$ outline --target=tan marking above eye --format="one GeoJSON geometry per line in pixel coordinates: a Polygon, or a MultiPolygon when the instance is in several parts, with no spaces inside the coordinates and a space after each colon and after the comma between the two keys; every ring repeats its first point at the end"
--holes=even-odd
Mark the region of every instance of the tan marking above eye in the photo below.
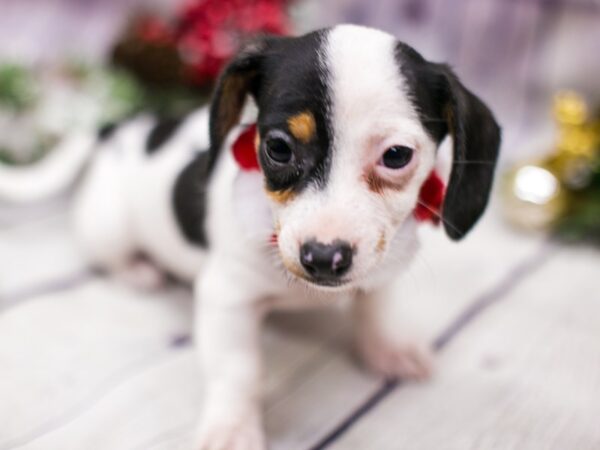
{"type": "Polygon", "coordinates": [[[255,151],[257,152],[259,151],[260,143],[260,136],[258,132],[258,130],[255,135],[254,146],[255,144],[255,151]]]}
{"type": "Polygon", "coordinates": [[[265,189],[267,194],[271,200],[281,204],[286,203],[295,197],[295,193],[290,189],[286,189],[278,191],[272,191],[268,189],[265,189]]]}
{"type": "Polygon", "coordinates": [[[379,253],[383,252],[387,243],[385,233],[383,230],[380,235],[379,239],[376,246],[376,251],[379,253]]]}
{"type": "Polygon", "coordinates": [[[309,111],[305,111],[289,118],[287,122],[290,132],[295,138],[304,143],[308,143],[315,135],[316,131],[316,123],[313,114],[309,111]]]}

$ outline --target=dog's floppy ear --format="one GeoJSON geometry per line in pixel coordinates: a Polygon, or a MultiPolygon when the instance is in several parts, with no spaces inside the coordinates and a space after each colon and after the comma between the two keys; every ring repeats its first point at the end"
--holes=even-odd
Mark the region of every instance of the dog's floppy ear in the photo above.
{"type": "Polygon", "coordinates": [[[490,193],[501,139],[499,126],[489,108],[476,96],[463,86],[454,73],[447,66],[438,66],[445,79],[445,115],[449,130],[453,138],[453,164],[443,205],[442,214],[446,232],[451,239],[458,240],[465,236],[484,212],[490,193]]]}
{"type": "Polygon", "coordinates": [[[210,112],[210,151],[208,165],[209,172],[213,168],[225,139],[230,130],[238,123],[247,95],[252,95],[256,97],[261,75],[261,65],[267,47],[268,37],[259,37],[245,45],[225,68],[220,77],[213,95],[210,112]]]}

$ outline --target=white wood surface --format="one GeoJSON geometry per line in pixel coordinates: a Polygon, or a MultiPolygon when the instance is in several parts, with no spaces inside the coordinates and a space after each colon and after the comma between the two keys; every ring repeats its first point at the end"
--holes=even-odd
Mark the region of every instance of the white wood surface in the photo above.
{"type": "Polygon", "coordinates": [[[600,309],[600,291],[597,287],[597,278],[600,273],[600,259],[597,251],[563,249],[556,252],[538,271],[461,333],[441,355],[437,375],[431,383],[401,387],[331,448],[338,449],[434,449],[567,449],[590,450],[600,448],[600,309]]]}
{"type": "MultiPolygon", "coordinates": [[[[191,333],[191,295],[184,287],[151,293],[137,292],[109,279],[93,278],[66,290],[25,298],[0,313],[0,449],[161,449],[190,448],[191,436],[201,403],[202,390],[191,345],[172,346],[173,342],[191,333]]],[[[418,386],[403,386],[359,422],[336,444],[336,448],[398,448],[412,436],[459,428],[461,441],[475,448],[487,448],[508,431],[516,432],[531,423],[538,427],[552,423],[551,413],[546,421],[527,416],[538,407],[550,412],[544,400],[534,396],[523,404],[503,399],[516,385],[534,391],[537,376],[558,392],[569,371],[551,378],[540,371],[526,377],[516,366],[513,370],[470,370],[474,361],[467,359],[469,343],[480,342],[480,351],[496,352],[504,337],[513,344],[524,326],[505,330],[495,322],[526,315],[522,310],[502,315],[510,303],[524,304],[533,289],[545,289],[538,273],[531,276],[532,289],[512,292],[509,301],[494,306],[459,336],[442,354],[434,381],[418,386]],[[497,423],[498,433],[483,436],[484,425],[497,423]],[[490,373],[504,376],[500,386],[489,382],[490,373]],[[461,415],[451,409],[463,405],[471,412],[461,415]],[[511,406],[520,411],[519,420],[512,420],[511,406]],[[495,400],[503,400],[501,408],[493,408],[495,400]],[[407,440],[394,441],[397,432],[407,440]],[[456,375],[467,371],[466,380],[456,375]],[[453,411],[447,418],[443,411],[453,411]]],[[[348,341],[349,322],[339,309],[277,315],[270,320],[263,335],[266,358],[265,403],[267,433],[272,449],[300,449],[309,447],[330,431],[377,387],[381,381],[361,370],[350,356],[348,341]]],[[[405,288],[399,294],[399,306],[423,325],[424,336],[431,341],[471,302],[503,281],[512,268],[538,251],[539,240],[514,234],[499,224],[492,212],[465,243],[449,243],[440,230],[423,229],[423,247],[414,266],[405,277],[405,288]]],[[[84,266],[62,218],[0,232],[0,294],[66,276],[84,266]]],[[[586,267],[599,260],[597,255],[580,256],[578,252],[561,253],[554,258],[564,264],[551,275],[555,293],[569,291],[575,280],[557,276],[573,262],[586,267]]],[[[593,370],[582,363],[588,380],[576,398],[562,393],[566,418],[570,408],[586,406],[588,413],[599,412],[583,401],[581,392],[600,395],[600,386],[592,386],[593,370]]],[[[551,360],[552,350],[543,346],[547,322],[532,321],[534,340],[521,360],[533,359],[537,348],[551,360]]],[[[575,428],[583,444],[589,443],[590,422],[583,421],[575,428]]],[[[599,340],[591,335],[586,347],[590,357],[600,346],[599,340]]],[[[582,316],[590,319],[596,312],[587,301],[582,316]]],[[[418,438],[405,448],[443,448],[420,446],[418,438]]],[[[567,439],[569,427],[562,428],[567,439]]]]}
{"type": "Polygon", "coordinates": [[[32,289],[69,276],[82,271],[85,265],[83,257],[69,231],[67,214],[63,211],[35,220],[31,220],[20,225],[13,225],[9,227],[0,227],[0,310],[4,300],[32,289]]]}

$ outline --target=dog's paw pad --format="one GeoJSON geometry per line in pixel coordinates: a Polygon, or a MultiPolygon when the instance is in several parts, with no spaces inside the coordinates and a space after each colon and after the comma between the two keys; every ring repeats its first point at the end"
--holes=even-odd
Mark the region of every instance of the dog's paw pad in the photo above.
{"type": "Polygon", "coordinates": [[[369,370],[387,378],[398,378],[422,381],[430,378],[433,368],[433,355],[430,349],[421,343],[410,339],[393,341],[373,335],[360,337],[357,342],[357,351],[362,361],[369,370]]]}

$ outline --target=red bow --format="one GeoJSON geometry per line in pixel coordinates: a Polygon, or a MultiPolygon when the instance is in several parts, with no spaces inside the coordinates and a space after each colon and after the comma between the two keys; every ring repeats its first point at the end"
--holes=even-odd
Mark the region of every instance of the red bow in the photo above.
{"type": "Polygon", "coordinates": [[[445,186],[443,182],[436,171],[432,170],[429,176],[424,183],[421,188],[419,195],[418,203],[413,213],[415,217],[418,221],[431,221],[433,224],[438,225],[441,217],[441,210],[444,198],[445,190],[445,186]]]}
{"type": "MultiPolygon", "coordinates": [[[[439,224],[441,215],[441,209],[445,192],[445,185],[435,170],[433,170],[422,186],[420,191],[418,203],[414,211],[414,215],[417,221],[423,222],[430,221],[435,225],[439,224]]],[[[240,167],[244,171],[259,171],[260,167],[258,162],[255,144],[256,136],[256,125],[251,125],[241,134],[234,143],[232,148],[234,157],[240,167]]]]}
{"type": "Polygon", "coordinates": [[[241,169],[244,171],[260,170],[257,157],[257,151],[255,146],[256,134],[256,124],[250,126],[243,132],[242,132],[234,143],[232,149],[234,157],[241,169]]]}

